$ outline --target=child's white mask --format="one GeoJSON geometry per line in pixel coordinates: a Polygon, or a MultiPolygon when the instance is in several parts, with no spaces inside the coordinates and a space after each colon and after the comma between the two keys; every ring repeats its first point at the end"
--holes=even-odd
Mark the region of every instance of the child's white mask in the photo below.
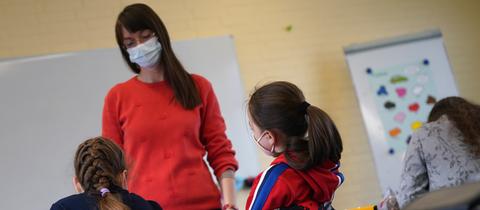
{"type": "Polygon", "coordinates": [[[261,144],[260,143],[261,139],[264,137],[267,132],[268,131],[264,131],[257,140],[254,135],[252,135],[254,140],[256,143],[262,150],[266,155],[270,156],[274,156],[275,152],[274,153],[275,147],[274,143],[270,149],[266,148],[261,144]]]}

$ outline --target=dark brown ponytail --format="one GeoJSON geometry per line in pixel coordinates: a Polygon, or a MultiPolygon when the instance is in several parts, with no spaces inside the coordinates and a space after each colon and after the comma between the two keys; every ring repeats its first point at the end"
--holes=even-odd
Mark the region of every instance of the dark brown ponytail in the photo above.
{"type": "Polygon", "coordinates": [[[87,194],[97,197],[99,205],[99,210],[129,210],[130,208],[123,203],[119,195],[115,191],[114,189],[118,189],[121,184],[118,181],[118,176],[121,175],[126,168],[124,156],[120,148],[116,144],[109,140],[101,137],[96,137],[85,141],[84,143],[80,144],[77,150],[74,161],[75,173],[82,187],[87,194]],[[100,191],[103,188],[107,188],[112,192],[107,192],[103,197],[100,191]]]}
{"type": "Polygon", "coordinates": [[[302,92],[298,87],[291,83],[283,81],[278,81],[266,85],[256,89],[249,99],[249,112],[255,124],[259,126],[262,130],[276,130],[282,132],[286,137],[282,142],[286,147],[285,155],[290,166],[297,169],[305,170],[323,163],[328,160],[337,163],[339,162],[343,148],[341,138],[334,123],[328,115],[320,109],[305,102],[305,98],[302,92]]]}
{"type": "Polygon", "coordinates": [[[322,163],[327,160],[338,163],[341,158],[341,154],[343,147],[341,137],[334,123],[328,115],[322,110],[314,106],[309,106],[307,110],[308,137],[309,159],[312,165],[316,165],[322,163]]]}

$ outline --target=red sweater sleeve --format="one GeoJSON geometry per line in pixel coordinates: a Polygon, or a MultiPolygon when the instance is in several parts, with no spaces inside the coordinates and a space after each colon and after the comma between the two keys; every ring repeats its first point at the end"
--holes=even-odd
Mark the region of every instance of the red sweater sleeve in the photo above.
{"type": "Polygon", "coordinates": [[[215,94],[209,81],[197,75],[192,75],[197,82],[199,89],[203,93],[201,93],[203,105],[201,112],[202,118],[201,135],[201,139],[207,151],[207,159],[210,165],[213,169],[216,176],[220,177],[222,173],[229,169],[236,171],[238,168],[238,163],[234,156],[235,152],[232,147],[232,144],[225,134],[226,128],[224,120],[221,114],[219,105],[215,94]]]}
{"type": "Polygon", "coordinates": [[[121,129],[119,118],[118,103],[117,95],[114,86],[108,93],[104,100],[104,104],[102,116],[102,136],[112,140],[123,148],[123,132],[121,129]]]}

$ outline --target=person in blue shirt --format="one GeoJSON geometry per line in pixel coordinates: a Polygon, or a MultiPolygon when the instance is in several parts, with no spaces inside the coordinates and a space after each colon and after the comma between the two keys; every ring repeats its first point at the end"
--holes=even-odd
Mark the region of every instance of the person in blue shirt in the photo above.
{"type": "Polygon", "coordinates": [[[87,140],[78,146],[74,161],[75,175],[73,179],[75,189],[79,194],[72,195],[61,199],[51,206],[51,210],[140,210],[161,210],[162,208],[155,201],[148,201],[137,195],[126,190],[126,186],[127,173],[124,155],[121,149],[112,141],[102,137],[97,137],[87,140]]]}

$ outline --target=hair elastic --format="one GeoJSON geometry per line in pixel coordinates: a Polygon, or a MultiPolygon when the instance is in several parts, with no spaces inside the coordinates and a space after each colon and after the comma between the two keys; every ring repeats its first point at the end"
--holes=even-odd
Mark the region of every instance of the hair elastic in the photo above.
{"type": "Polygon", "coordinates": [[[299,110],[302,112],[300,113],[307,114],[307,109],[310,105],[308,102],[304,101],[300,104],[300,106],[299,110]]]}
{"type": "Polygon", "coordinates": [[[106,197],[105,196],[106,193],[110,193],[110,190],[107,188],[102,188],[98,191],[100,191],[102,197],[106,197]]]}

